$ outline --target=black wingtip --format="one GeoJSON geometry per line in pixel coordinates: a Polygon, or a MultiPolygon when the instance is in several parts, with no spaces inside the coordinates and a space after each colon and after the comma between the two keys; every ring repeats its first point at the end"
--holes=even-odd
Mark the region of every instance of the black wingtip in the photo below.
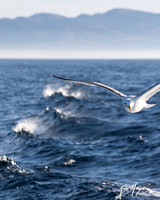
{"type": "Polygon", "coordinates": [[[55,78],[58,78],[53,74],[51,74],[49,75],[55,78]]]}
{"type": "Polygon", "coordinates": [[[50,74],[50,76],[51,76],[58,79],[66,80],[66,79],[59,77],[53,74],[50,74]]]}

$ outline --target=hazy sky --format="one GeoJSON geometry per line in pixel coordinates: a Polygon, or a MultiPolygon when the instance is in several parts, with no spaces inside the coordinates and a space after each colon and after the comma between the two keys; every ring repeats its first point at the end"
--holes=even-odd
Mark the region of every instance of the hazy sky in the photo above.
{"type": "Polygon", "coordinates": [[[98,12],[102,13],[114,8],[127,8],[146,11],[160,13],[160,0],[0,0],[0,18],[6,17],[13,18],[19,16],[29,16],[36,13],[45,12],[53,13],[71,17],[76,16],[82,13],[93,14],[98,12]]]}

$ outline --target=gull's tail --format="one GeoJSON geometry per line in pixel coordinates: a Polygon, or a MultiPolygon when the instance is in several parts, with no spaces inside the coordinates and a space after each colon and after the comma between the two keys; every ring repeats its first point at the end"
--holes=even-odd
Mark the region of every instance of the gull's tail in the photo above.
{"type": "Polygon", "coordinates": [[[145,108],[150,108],[156,105],[157,104],[146,104],[144,108],[147,109],[145,108]]]}

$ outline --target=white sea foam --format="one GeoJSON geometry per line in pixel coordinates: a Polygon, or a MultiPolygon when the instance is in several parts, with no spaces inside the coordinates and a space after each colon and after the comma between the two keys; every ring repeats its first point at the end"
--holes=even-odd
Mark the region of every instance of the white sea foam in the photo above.
{"type": "Polygon", "coordinates": [[[13,128],[14,131],[18,133],[20,133],[24,131],[31,134],[40,134],[46,131],[47,129],[47,127],[43,121],[40,117],[30,117],[28,118],[23,119],[19,121],[18,121],[17,125],[14,127],[13,128]]]}
{"type": "Polygon", "coordinates": [[[2,162],[6,162],[7,164],[7,162],[11,164],[12,166],[16,166],[19,167],[13,160],[12,158],[7,158],[5,155],[1,157],[0,160],[2,162]]]}
{"type": "Polygon", "coordinates": [[[62,109],[56,107],[54,108],[53,108],[55,112],[60,113],[58,114],[63,114],[62,109]]]}
{"type": "Polygon", "coordinates": [[[1,166],[2,165],[1,167],[2,169],[2,166],[6,168],[6,171],[9,172],[15,172],[23,174],[26,173],[25,169],[23,169],[18,165],[17,164],[12,158],[9,158],[4,155],[4,157],[3,155],[0,159],[1,166]],[[2,164],[3,163],[3,166],[2,164]]]}
{"type": "Polygon", "coordinates": [[[38,127],[38,123],[34,120],[31,118],[27,118],[29,119],[25,119],[18,121],[18,124],[14,127],[13,128],[14,131],[18,133],[22,132],[23,131],[27,132],[32,134],[37,128],[38,127]]]}
{"type": "Polygon", "coordinates": [[[72,113],[71,109],[70,111],[65,111],[61,108],[59,108],[55,107],[53,110],[58,113],[59,113],[62,119],[66,119],[74,117],[75,117],[77,116],[73,113],[72,113]]]}
{"type": "Polygon", "coordinates": [[[43,91],[43,95],[45,98],[50,97],[56,93],[61,93],[63,96],[68,97],[73,97],[79,99],[83,97],[84,97],[84,93],[83,92],[79,90],[73,91],[72,85],[68,84],[65,85],[60,87],[57,87],[57,85],[49,84],[47,84],[43,91]]]}
{"type": "Polygon", "coordinates": [[[67,160],[69,161],[62,163],[67,166],[67,165],[71,165],[75,163],[76,161],[73,159],[69,159],[71,160],[67,160]]]}
{"type": "Polygon", "coordinates": [[[43,92],[43,96],[46,98],[51,96],[55,94],[56,89],[54,89],[52,85],[48,84],[44,89],[43,92]]]}

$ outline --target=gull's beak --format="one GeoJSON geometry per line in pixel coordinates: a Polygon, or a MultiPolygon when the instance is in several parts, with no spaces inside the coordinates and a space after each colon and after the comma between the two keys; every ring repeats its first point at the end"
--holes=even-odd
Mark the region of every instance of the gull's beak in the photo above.
{"type": "Polygon", "coordinates": [[[130,104],[128,108],[131,110],[133,109],[131,107],[130,104]]]}

